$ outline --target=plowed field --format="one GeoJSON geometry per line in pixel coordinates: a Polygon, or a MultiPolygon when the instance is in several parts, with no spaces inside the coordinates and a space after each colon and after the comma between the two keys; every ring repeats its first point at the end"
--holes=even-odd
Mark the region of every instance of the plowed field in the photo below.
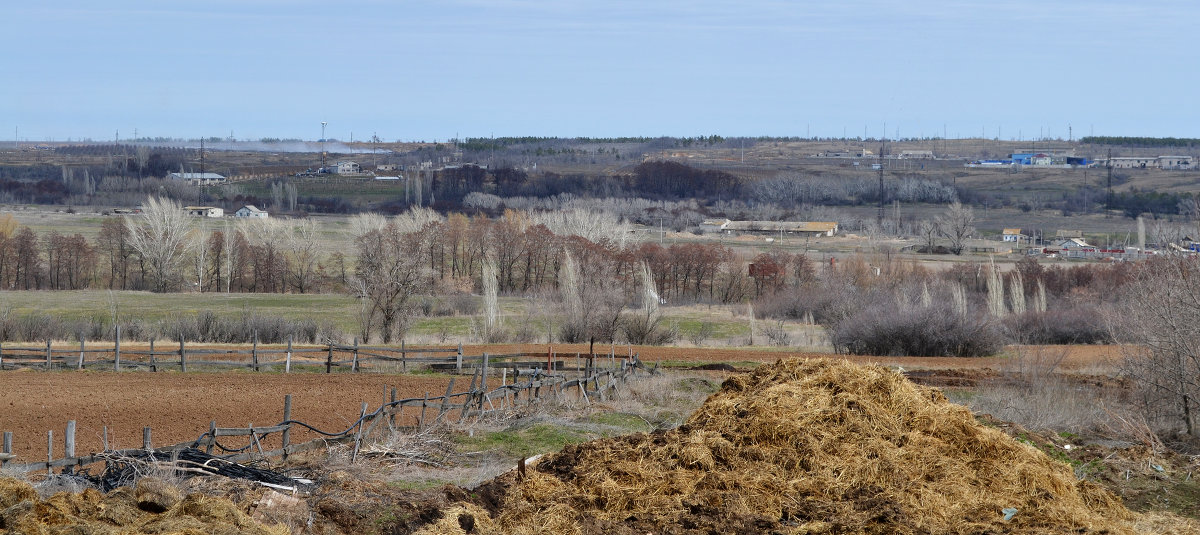
{"type": "MultiPolygon", "coordinates": [[[[143,426],[151,427],[155,447],[194,440],[207,430],[214,419],[219,427],[271,426],[281,421],[285,394],[293,394],[292,417],[326,431],[341,432],[358,418],[362,401],[375,410],[385,399],[385,393],[395,386],[400,399],[443,395],[448,381],[447,377],[401,376],[378,374],[263,373],[235,372],[209,373],[178,373],[65,371],[47,372],[27,371],[0,371],[0,431],[14,431],[14,451],[22,462],[46,460],[47,430],[54,430],[55,459],[64,456],[62,437],[68,420],[77,420],[76,454],[102,450],[102,426],[108,426],[110,446],[117,448],[141,447],[143,426]]],[[[318,436],[308,431],[293,431],[293,442],[305,441],[318,436]]],[[[246,444],[242,436],[222,440],[235,448],[246,444]]]]}
{"type": "MultiPolygon", "coordinates": [[[[140,447],[143,426],[153,428],[153,444],[157,446],[195,440],[215,420],[220,427],[268,426],[281,422],[284,394],[293,394],[293,417],[327,431],[341,431],[357,418],[363,401],[376,409],[385,398],[386,389],[397,388],[400,399],[443,394],[448,377],[336,372],[332,373],[220,372],[150,372],[62,371],[46,372],[25,370],[0,372],[0,431],[14,431],[14,449],[21,461],[45,460],[48,430],[54,430],[55,459],[63,456],[62,434],[68,420],[77,420],[77,454],[101,450],[103,426],[108,426],[110,446],[118,448],[140,447]]],[[[862,364],[875,363],[912,370],[963,370],[959,382],[943,384],[941,376],[924,382],[940,386],[971,385],[969,380],[991,376],[981,370],[1012,370],[1013,363],[1010,357],[967,358],[838,356],[763,349],[725,349],[665,347],[633,347],[644,363],[681,366],[726,362],[742,368],[753,363],[771,363],[785,357],[841,358],[862,364]]],[[[1039,348],[1044,355],[1064,354],[1059,370],[1081,375],[1111,368],[1121,357],[1121,348],[1111,346],[1060,346],[1039,348]]],[[[571,366],[576,353],[587,353],[588,345],[587,344],[464,346],[466,355],[544,352],[553,347],[558,359],[571,366]]],[[[314,433],[297,431],[293,435],[294,443],[317,437],[314,433]]],[[[607,354],[613,347],[596,345],[596,354],[607,354]]],[[[629,354],[629,346],[616,346],[617,356],[629,354]]],[[[243,446],[230,438],[228,446],[243,446]]],[[[460,381],[457,392],[467,387],[460,381]]]]}

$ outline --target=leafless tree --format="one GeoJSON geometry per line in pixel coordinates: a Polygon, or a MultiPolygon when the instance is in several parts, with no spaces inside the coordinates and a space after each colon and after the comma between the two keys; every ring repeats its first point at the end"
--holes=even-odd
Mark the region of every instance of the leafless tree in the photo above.
{"type": "MultiPolygon", "coordinates": [[[[356,267],[353,287],[358,289],[360,299],[365,299],[373,310],[368,316],[372,318],[378,317],[378,328],[384,343],[390,343],[395,335],[403,336],[415,312],[412,303],[413,297],[426,290],[429,278],[424,275],[427,269],[427,249],[418,232],[404,233],[393,223],[388,223],[384,228],[372,230],[356,238],[359,259],[356,267]]],[[[370,325],[363,325],[364,339],[370,339],[370,325]]]]}
{"type": "Polygon", "coordinates": [[[966,240],[975,233],[975,217],[972,209],[957,202],[950,204],[946,213],[936,219],[943,235],[949,240],[951,252],[960,256],[965,248],[966,240]]]}
{"type": "Polygon", "coordinates": [[[1135,343],[1127,346],[1124,371],[1140,387],[1141,401],[1151,417],[1168,417],[1181,423],[1188,434],[1194,436],[1198,434],[1194,423],[1200,391],[1200,341],[1195,328],[1200,324],[1200,286],[1195,282],[1200,276],[1200,267],[1194,260],[1183,257],[1165,257],[1148,261],[1138,268],[1133,281],[1125,286],[1125,305],[1118,316],[1119,335],[1124,335],[1123,340],[1135,343]],[[1165,407],[1168,414],[1154,414],[1165,407]]]}
{"type": "Polygon", "coordinates": [[[168,291],[179,279],[180,265],[187,249],[193,222],[179,204],[169,199],[149,196],[140,215],[124,219],[129,230],[128,243],[148,264],[152,281],[151,286],[155,291],[162,292],[168,291]]]}
{"type": "Polygon", "coordinates": [[[299,293],[306,293],[312,289],[314,273],[319,256],[317,241],[317,229],[315,221],[311,219],[288,220],[282,224],[282,234],[288,254],[288,275],[291,286],[299,293]]]}
{"type": "Polygon", "coordinates": [[[937,238],[943,233],[938,220],[925,220],[919,221],[917,231],[926,253],[933,253],[936,246],[937,238]]]}

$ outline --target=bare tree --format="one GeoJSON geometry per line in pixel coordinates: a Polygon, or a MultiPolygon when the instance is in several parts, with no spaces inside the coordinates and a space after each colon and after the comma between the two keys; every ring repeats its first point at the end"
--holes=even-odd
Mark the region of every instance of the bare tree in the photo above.
{"type": "Polygon", "coordinates": [[[939,219],[931,220],[926,219],[919,221],[917,231],[926,253],[933,253],[936,246],[937,239],[942,233],[939,219]]]}
{"type": "Polygon", "coordinates": [[[124,219],[129,230],[128,243],[146,262],[150,269],[151,287],[154,291],[163,292],[168,291],[179,279],[180,265],[188,247],[189,237],[193,222],[179,204],[169,199],[149,196],[140,215],[124,219]]]}
{"type": "Polygon", "coordinates": [[[1196,337],[1196,325],[1200,325],[1200,286],[1194,282],[1200,278],[1200,268],[1194,260],[1184,257],[1165,257],[1148,261],[1139,267],[1132,282],[1125,286],[1126,298],[1117,322],[1124,339],[1137,345],[1127,345],[1124,371],[1139,387],[1142,402],[1150,417],[1168,417],[1180,422],[1189,435],[1198,435],[1194,415],[1200,395],[1200,337],[1196,337]],[[1168,414],[1154,414],[1165,409],[1168,414]]]}
{"type": "Polygon", "coordinates": [[[963,206],[960,202],[953,202],[945,214],[936,219],[943,235],[950,241],[950,251],[960,256],[965,248],[966,240],[975,233],[975,218],[972,208],[963,206]]]}
{"type": "MultiPolygon", "coordinates": [[[[411,301],[418,293],[424,291],[429,280],[425,275],[427,268],[427,249],[419,233],[402,233],[394,223],[389,223],[382,229],[371,230],[356,238],[359,259],[353,285],[359,292],[359,297],[366,300],[373,309],[370,318],[378,317],[380,334],[384,343],[391,343],[394,335],[403,336],[414,313],[411,301]]],[[[364,338],[369,338],[369,325],[364,327],[364,338]]]]}
{"type": "Polygon", "coordinates": [[[303,219],[283,223],[282,233],[289,258],[287,262],[289,283],[298,293],[305,293],[311,290],[316,265],[319,257],[319,253],[316,239],[317,230],[315,221],[308,219],[303,219]]]}

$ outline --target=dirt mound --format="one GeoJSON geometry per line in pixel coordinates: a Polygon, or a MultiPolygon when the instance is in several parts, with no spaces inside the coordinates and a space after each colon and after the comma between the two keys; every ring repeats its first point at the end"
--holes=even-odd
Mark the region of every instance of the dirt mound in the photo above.
{"type": "Polygon", "coordinates": [[[0,533],[147,533],[285,535],[290,531],[284,526],[267,527],[253,520],[229,500],[194,494],[180,499],[174,490],[165,490],[165,484],[140,486],[136,492],[127,488],[117,489],[105,495],[91,488],[79,493],[60,492],[44,500],[26,483],[10,478],[0,478],[0,533]],[[173,504],[168,508],[161,508],[168,500],[173,504]],[[173,500],[161,499],[168,494],[173,500]]]}
{"type": "MultiPolygon", "coordinates": [[[[1069,467],[996,430],[979,425],[966,408],[949,403],[940,391],[916,385],[887,368],[824,359],[783,361],[728,379],[680,429],[650,434],[638,434],[571,446],[530,468],[524,478],[513,472],[477,489],[479,506],[486,507],[497,527],[474,518],[474,533],[691,533],[714,532],[850,533],[1137,533],[1143,520],[1126,509],[1115,496],[1093,483],[1078,481],[1069,467]]],[[[462,533],[450,521],[439,524],[436,533],[462,533]]],[[[1150,521],[1157,531],[1163,522],[1150,521]]]]}

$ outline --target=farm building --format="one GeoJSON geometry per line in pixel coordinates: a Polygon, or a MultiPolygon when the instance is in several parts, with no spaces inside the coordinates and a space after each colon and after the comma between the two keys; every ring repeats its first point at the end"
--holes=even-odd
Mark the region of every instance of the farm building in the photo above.
{"type": "Polygon", "coordinates": [[[934,159],[934,153],[930,150],[902,150],[898,156],[901,159],[934,159]]]}
{"type": "Polygon", "coordinates": [[[1002,241],[1009,242],[1018,242],[1029,239],[1028,235],[1023,234],[1022,229],[1018,228],[1005,228],[1002,232],[1002,241]]]}
{"type": "Polygon", "coordinates": [[[215,173],[201,173],[179,172],[173,172],[168,174],[166,178],[170,180],[183,180],[196,185],[204,185],[224,182],[228,179],[222,175],[215,173]]]}
{"type": "Polygon", "coordinates": [[[1095,247],[1080,238],[1069,238],[1060,240],[1055,243],[1055,247],[1066,250],[1075,250],[1094,249],[1095,247]]]}
{"type": "Polygon", "coordinates": [[[396,171],[398,167],[397,164],[390,163],[388,164],[381,164],[377,165],[377,171],[396,171]]]}
{"type": "Polygon", "coordinates": [[[336,174],[360,174],[362,170],[361,166],[357,163],[352,161],[343,161],[337,162],[336,169],[336,174]]]}
{"type": "Polygon", "coordinates": [[[234,217],[249,218],[268,218],[269,214],[265,211],[259,209],[253,205],[246,205],[234,212],[234,217]]]}
{"type": "Polygon", "coordinates": [[[1108,166],[1118,169],[1144,169],[1148,168],[1155,169],[1192,169],[1194,164],[1192,156],[1173,156],[1165,155],[1154,157],[1114,157],[1102,161],[1108,166]]]}
{"type": "Polygon", "coordinates": [[[732,222],[731,220],[722,218],[722,219],[704,219],[699,226],[700,230],[705,233],[723,231],[732,222]]]}
{"type": "Polygon", "coordinates": [[[218,207],[198,206],[185,206],[184,209],[189,215],[199,217],[220,218],[224,216],[224,210],[218,207]]]}
{"type": "Polygon", "coordinates": [[[721,228],[727,233],[775,235],[790,235],[825,236],[830,237],[836,234],[838,227],[837,222],[800,222],[778,221],[730,221],[721,228]]]}

